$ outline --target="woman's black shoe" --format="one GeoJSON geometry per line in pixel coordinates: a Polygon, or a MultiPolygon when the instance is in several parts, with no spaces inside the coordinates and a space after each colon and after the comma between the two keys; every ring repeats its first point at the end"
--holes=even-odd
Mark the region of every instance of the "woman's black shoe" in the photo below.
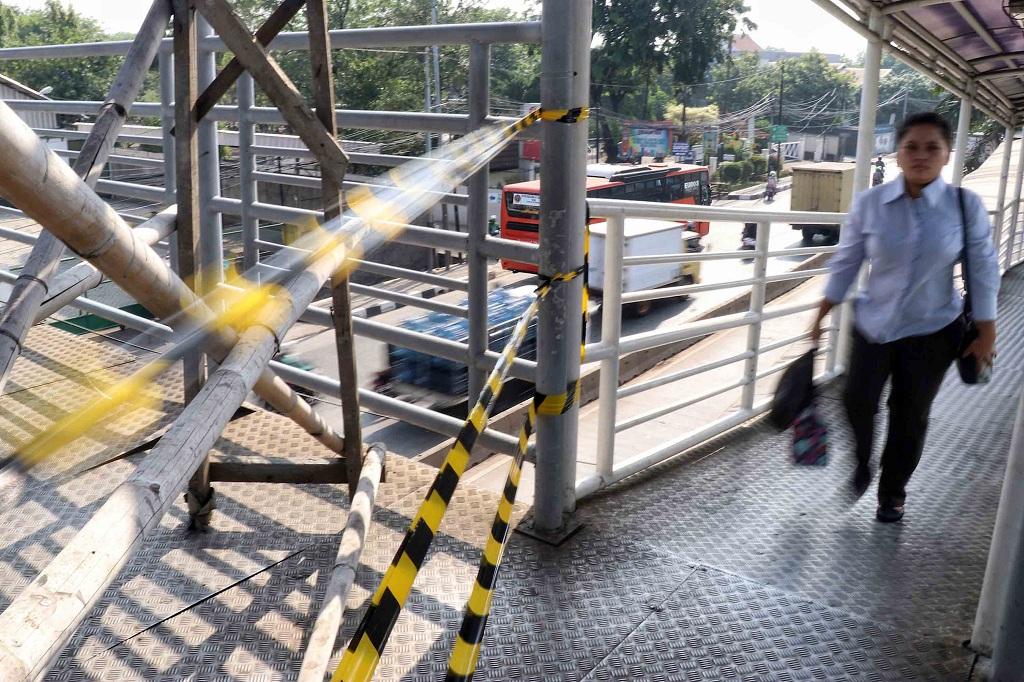
{"type": "Polygon", "coordinates": [[[900,521],[903,517],[904,513],[904,506],[895,506],[881,505],[877,508],[876,515],[876,519],[881,522],[886,523],[892,523],[900,521]]]}

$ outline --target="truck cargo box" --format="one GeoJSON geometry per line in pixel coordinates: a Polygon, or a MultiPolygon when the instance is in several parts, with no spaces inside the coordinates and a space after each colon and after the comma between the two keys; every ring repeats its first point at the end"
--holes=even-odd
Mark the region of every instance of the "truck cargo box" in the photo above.
{"type": "MultiPolygon", "coordinates": [[[[669,254],[700,251],[699,234],[685,229],[680,223],[665,220],[626,218],[624,228],[624,248],[623,253],[625,257],[669,254]]],[[[688,273],[695,282],[698,278],[699,264],[670,263],[630,266],[623,269],[623,293],[656,288],[680,282],[688,273]]],[[[604,256],[606,233],[606,222],[591,224],[589,280],[590,288],[598,292],[602,289],[605,275],[604,256]]]]}

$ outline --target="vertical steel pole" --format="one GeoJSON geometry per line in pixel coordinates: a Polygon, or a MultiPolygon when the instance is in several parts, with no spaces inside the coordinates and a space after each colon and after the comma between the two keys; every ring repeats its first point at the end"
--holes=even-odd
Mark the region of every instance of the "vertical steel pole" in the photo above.
{"type": "Polygon", "coordinates": [[[876,36],[868,40],[865,53],[863,83],[861,97],[856,166],[854,177],[854,194],[867,188],[869,184],[871,162],[874,149],[876,118],[878,99],[882,50],[882,41],[879,37],[883,20],[879,11],[871,8],[870,27],[876,36]]]}
{"type": "Polygon", "coordinates": [[[1003,233],[1006,214],[1005,206],[1011,155],[1013,148],[1015,129],[1011,126],[1006,126],[1004,135],[1002,163],[996,204],[995,227],[993,235],[994,248],[998,258],[1003,242],[1003,233]]]}
{"type": "MultiPolygon", "coordinates": [[[[175,160],[175,139],[171,132],[175,124],[174,93],[174,61],[171,49],[161,47],[158,57],[158,71],[160,84],[162,143],[164,183],[165,196],[164,203],[169,206],[175,204],[176,171],[175,160]]],[[[169,237],[170,253],[170,263],[172,270],[180,275],[178,259],[177,231],[169,237]]]]}
{"type": "Polygon", "coordinates": [[[596,463],[597,474],[602,480],[602,485],[611,480],[614,468],[614,459],[617,410],[617,397],[619,382],[619,345],[621,334],[622,307],[621,303],[622,285],[622,263],[624,244],[624,212],[607,217],[604,256],[604,276],[601,312],[602,320],[601,345],[613,348],[613,354],[601,361],[600,373],[598,433],[596,463]]]}
{"type": "MultiPolygon", "coordinates": [[[[1022,193],[1022,183],[1024,183],[1024,143],[1022,141],[1020,153],[1018,157],[1018,163],[1013,184],[1014,188],[1014,197],[1011,212],[1010,228],[1004,265],[1004,269],[1008,270],[1012,267],[1014,260],[1014,252],[1018,229],[1018,220],[1020,213],[1020,205],[1022,193]]],[[[1022,139],[1024,139],[1024,128],[1021,128],[1022,139]]]]}
{"type": "MultiPolygon", "coordinates": [[[[1018,599],[1024,595],[1024,587],[1019,580],[1024,576],[1014,576],[1014,564],[1024,562],[1022,537],[1024,537],[1024,396],[1021,396],[998,508],[971,640],[971,647],[984,654],[992,654],[994,649],[1005,648],[999,646],[1001,625],[1007,626],[1010,631],[1021,626],[1021,616],[1024,610],[1018,599]],[[1015,593],[1017,603],[1012,611],[1008,610],[1015,593]],[[1003,622],[1004,616],[1009,616],[1010,622],[1003,622]]],[[[1024,640],[1018,639],[1015,647],[1020,649],[1019,642],[1024,640]]]]}
{"type": "MultiPolygon", "coordinates": [[[[543,132],[539,267],[541,274],[552,275],[573,272],[583,264],[587,122],[544,121],[543,132]]],[[[543,110],[554,111],[587,106],[590,76],[591,0],[543,0],[542,33],[541,102],[543,110]]],[[[540,532],[553,532],[563,527],[565,513],[574,511],[578,405],[574,405],[562,415],[539,415],[537,428],[536,485],[533,526],[540,532]]],[[[538,324],[537,391],[543,395],[564,394],[569,383],[579,379],[581,330],[582,280],[577,278],[556,286],[541,304],[538,324]]]]}
{"type": "Polygon", "coordinates": [[[756,377],[758,368],[760,340],[763,323],[760,317],[763,312],[766,298],[766,281],[769,240],[771,226],[770,222],[759,222],[757,225],[753,279],[755,280],[751,290],[749,312],[757,316],[757,320],[748,327],[747,352],[753,354],[745,361],[744,376],[745,383],[742,390],[741,409],[745,411],[752,410],[756,391],[756,377]]]}
{"type": "Polygon", "coordinates": [[[174,96],[174,74],[173,55],[170,49],[161,47],[158,57],[158,70],[160,86],[162,142],[164,169],[164,176],[165,204],[170,205],[175,203],[175,139],[171,132],[175,123],[174,96]]]}
{"type": "MultiPolygon", "coordinates": [[[[471,406],[477,400],[486,380],[486,371],[479,366],[488,347],[488,260],[481,250],[487,234],[489,163],[468,179],[468,191],[467,224],[468,238],[467,251],[469,308],[468,313],[469,338],[468,343],[468,402],[471,406]]],[[[470,47],[469,102],[470,125],[474,128],[482,125],[489,111],[489,45],[473,42],[470,47]]]]}
{"type": "MultiPolygon", "coordinates": [[[[219,196],[221,191],[220,174],[219,145],[216,121],[208,116],[199,122],[198,137],[199,169],[199,197],[201,208],[201,227],[199,243],[199,273],[197,291],[202,294],[212,291],[218,282],[223,281],[223,242],[222,219],[221,213],[211,207],[213,198],[219,196]]],[[[198,43],[199,47],[197,66],[200,92],[216,78],[216,56],[214,52],[202,47],[203,38],[214,35],[213,29],[203,17],[197,16],[198,43]]]]}
{"type": "Polygon", "coordinates": [[[255,167],[255,160],[252,150],[256,126],[251,121],[250,109],[255,105],[254,84],[253,78],[248,72],[244,72],[237,81],[237,91],[239,126],[240,197],[241,201],[240,217],[243,243],[243,271],[247,272],[256,266],[259,259],[256,241],[259,237],[259,220],[252,216],[251,207],[257,200],[258,187],[253,175],[255,167]]]}
{"type": "MultiPolygon", "coordinates": [[[[956,137],[952,184],[960,186],[962,182],[966,160],[967,145],[970,128],[970,122],[973,109],[971,97],[965,97],[961,99],[956,137]]],[[[967,89],[970,93],[973,89],[973,85],[967,89]]]]}

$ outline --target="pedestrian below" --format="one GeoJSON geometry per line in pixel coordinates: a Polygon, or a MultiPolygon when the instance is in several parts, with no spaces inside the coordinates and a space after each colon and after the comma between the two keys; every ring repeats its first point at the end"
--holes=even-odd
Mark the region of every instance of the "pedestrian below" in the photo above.
{"type": "Polygon", "coordinates": [[[903,516],[907,485],[919,461],[924,447],[930,409],[947,369],[954,362],[963,332],[963,299],[954,285],[954,268],[966,243],[973,311],[980,334],[963,355],[974,355],[980,366],[990,366],[995,356],[997,295],[1000,277],[987,211],[976,193],[962,190],[967,226],[962,226],[959,189],[944,182],[940,173],[949,160],[951,131],[947,121],[931,111],[909,116],[897,133],[897,162],[903,173],[895,180],[861,192],[854,201],[841,234],[838,250],[829,264],[830,274],[811,334],[816,345],[821,339],[823,318],[843,300],[865,262],[870,266],[865,285],[854,302],[853,338],[843,400],[855,440],[856,465],[852,485],[858,497],[870,486],[875,417],[884,385],[890,379],[888,432],[880,464],[876,518],[883,522],[898,522],[903,516]]]}

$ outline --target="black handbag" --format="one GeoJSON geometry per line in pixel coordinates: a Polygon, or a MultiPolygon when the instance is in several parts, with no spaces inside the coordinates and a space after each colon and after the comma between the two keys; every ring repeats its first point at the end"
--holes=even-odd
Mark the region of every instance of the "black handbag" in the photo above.
{"type": "Polygon", "coordinates": [[[769,418],[770,423],[780,430],[785,430],[793,424],[805,409],[813,403],[816,391],[813,380],[815,349],[811,349],[792,363],[782,374],[773,397],[769,418]]]}
{"type": "Polygon", "coordinates": [[[974,355],[964,356],[965,351],[979,336],[978,328],[973,316],[969,284],[968,231],[968,225],[963,192],[962,188],[957,188],[959,204],[963,229],[963,245],[961,253],[962,275],[964,290],[964,309],[962,315],[962,334],[960,343],[957,350],[956,362],[958,371],[963,382],[968,385],[989,383],[991,377],[991,365],[982,365],[974,355]]]}

